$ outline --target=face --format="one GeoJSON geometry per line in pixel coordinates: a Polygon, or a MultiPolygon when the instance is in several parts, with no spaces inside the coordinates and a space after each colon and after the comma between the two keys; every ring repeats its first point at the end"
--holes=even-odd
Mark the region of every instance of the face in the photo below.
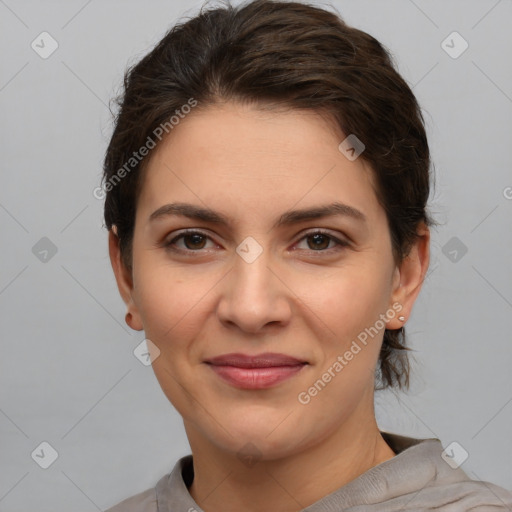
{"type": "Polygon", "coordinates": [[[282,113],[229,103],[189,114],[152,154],[137,207],[133,244],[133,275],[123,281],[118,267],[116,277],[132,317],[133,328],[144,330],[154,357],[153,368],[164,393],[182,415],[188,433],[218,449],[235,453],[251,441],[267,459],[293,454],[323,440],[344,424],[369,418],[373,411],[374,372],[385,328],[400,328],[399,315],[408,315],[417,292],[422,266],[396,267],[386,216],[375,195],[372,171],[361,158],[351,161],[337,148],[344,137],[316,113],[296,111],[282,113]]]}

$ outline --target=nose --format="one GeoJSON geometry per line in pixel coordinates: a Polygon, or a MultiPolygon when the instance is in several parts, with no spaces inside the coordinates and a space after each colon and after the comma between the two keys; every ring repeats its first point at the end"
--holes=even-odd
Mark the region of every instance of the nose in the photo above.
{"type": "Polygon", "coordinates": [[[231,328],[235,326],[246,333],[257,333],[274,327],[287,325],[291,317],[291,307],[290,300],[293,295],[272,263],[268,250],[264,250],[252,263],[237,254],[232,269],[222,281],[222,294],[217,311],[219,319],[224,325],[231,328]]]}

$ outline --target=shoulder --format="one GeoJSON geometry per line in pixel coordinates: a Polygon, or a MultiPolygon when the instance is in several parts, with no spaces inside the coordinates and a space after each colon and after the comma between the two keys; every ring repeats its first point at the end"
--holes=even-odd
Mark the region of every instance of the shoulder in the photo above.
{"type": "Polygon", "coordinates": [[[157,512],[157,500],[155,488],[147,489],[147,490],[126,499],[105,511],[106,512],[157,512]]]}
{"type": "Polygon", "coordinates": [[[193,478],[193,473],[192,456],[188,455],[178,460],[171,472],[164,475],[159,479],[155,486],[126,499],[103,512],[156,512],[164,510],[177,510],[194,508],[195,503],[190,496],[188,492],[187,485],[193,478]]]}
{"type": "MultiPolygon", "coordinates": [[[[398,503],[402,512],[432,511],[441,512],[455,511],[460,512],[487,512],[512,511],[512,492],[493,483],[471,479],[454,458],[453,450],[446,451],[438,438],[417,439],[385,433],[383,437],[398,455],[371,470],[360,480],[364,483],[365,499],[370,493],[370,502],[377,504],[376,510],[383,512],[395,511],[398,503]]],[[[367,510],[373,512],[373,507],[367,510]]]]}
{"type": "Polygon", "coordinates": [[[512,511],[512,493],[505,489],[489,482],[473,480],[468,479],[464,481],[456,482],[444,485],[437,485],[423,489],[415,496],[410,505],[423,510],[449,511],[456,510],[462,512],[468,511],[475,512],[487,512],[512,511]]]}

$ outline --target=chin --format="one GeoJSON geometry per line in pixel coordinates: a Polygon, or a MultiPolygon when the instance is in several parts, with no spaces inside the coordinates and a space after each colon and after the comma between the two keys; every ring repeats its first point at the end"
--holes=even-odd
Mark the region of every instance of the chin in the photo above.
{"type": "MultiPolygon", "coordinates": [[[[260,407],[255,411],[251,414],[247,410],[238,412],[236,418],[225,416],[222,425],[225,429],[220,428],[213,432],[203,432],[204,436],[209,437],[217,447],[223,451],[230,452],[240,458],[246,455],[266,460],[273,460],[289,456],[291,451],[297,450],[302,438],[306,435],[291,416],[287,418],[289,412],[275,411],[271,414],[263,414],[260,407]]],[[[211,421],[206,427],[211,428],[211,421]]]]}
{"type": "Polygon", "coordinates": [[[233,436],[230,440],[228,444],[221,444],[217,447],[225,452],[230,452],[243,462],[248,458],[253,461],[259,460],[262,461],[269,461],[281,459],[288,457],[294,452],[301,448],[285,434],[284,438],[279,436],[272,440],[263,436],[253,435],[249,432],[242,435],[233,436]]]}

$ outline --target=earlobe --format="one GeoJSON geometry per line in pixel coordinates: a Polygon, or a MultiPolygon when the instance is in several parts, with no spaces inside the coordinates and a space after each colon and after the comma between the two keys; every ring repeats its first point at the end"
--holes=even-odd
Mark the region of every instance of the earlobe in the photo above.
{"type": "Polygon", "coordinates": [[[394,307],[397,312],[396,316],[388,321],[386,328],[392,330],[401,328],[410,316],[415,301],[420,291],[428,269],[430,254],[430,232],[427,226],[423,224],[418,228],[418,237],[410,249],[409,253],[395,270],[395,274],[393,280],[393,290],[391,298],[391,304],[399,304],[401,308],[394,307]]]}
{"type": "Polygon", "coordinates": [[[129,327],[138,331],[143,330],[142,322],[137,308],[133,300],[133,286],[132,273],[124,264],[121,257],[120,245],[116,226],[112,226],[112,228],[109,232],[109,240],[108,238],[110,260],[120,294],[127,307],[128,311],[125,317],[125,321],[129,327]]]}
{"type": "Polygon", "coordinates": [[[138,331],[142,331],[143,330],[143,326],[139,315],[137,314],[134,318],[134,315],[129,311],[128,311],[125,316],[125,322],[128,326],[134,330],[138,331]]]}

